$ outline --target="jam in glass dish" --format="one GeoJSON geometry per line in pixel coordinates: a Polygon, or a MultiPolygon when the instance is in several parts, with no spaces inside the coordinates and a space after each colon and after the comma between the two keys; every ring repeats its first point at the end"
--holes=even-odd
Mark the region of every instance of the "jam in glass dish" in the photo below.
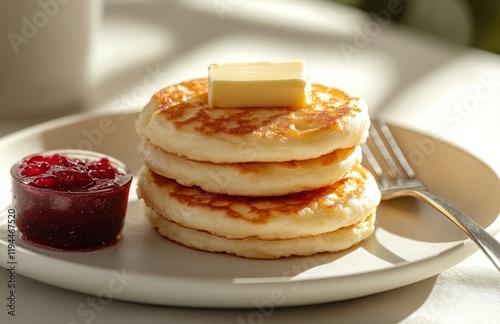
{"type": "Polygon", "coordinates": [[[132,179],[132,175],[126,165],[111,157],[96,152],[77,150],[59,150],[32,155],[25,158],[11,167],[13,205],[16,210],[16,225],[23,240],[36,245],[60,250],[75,251],[84,251],[93,250],[110,245],[117,241],[123,227],[128,203],[128,195],[132,179]]]}

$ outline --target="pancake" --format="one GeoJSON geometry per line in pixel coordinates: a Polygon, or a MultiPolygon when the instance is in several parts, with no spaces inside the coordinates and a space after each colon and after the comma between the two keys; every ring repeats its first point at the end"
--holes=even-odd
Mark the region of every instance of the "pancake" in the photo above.
{"type": "Polygon", "coordinates": [[[306,256],[323,252],[336,252],[347,249],[359,243],[369,237],[374,232],[375,213],[371,214],[367,217],[355,224],[348,227],[341,228],[335,231],[321,234],[320,235],[278,240],[263,240],[253,237],[238,239],[231,239],[219,236],[213,235],[204,231],[191,229],[183,227],[163,217],[150,208],[146,207],[146,215],[152,225],[156,228],[161,235],[173,241],[189,247],[205,251],[233,254],[241,257],[263,259],[276,259],[281,257],[300,256],[306,256]]]}
{"type": "Polygon", "coordinates": [[[173,179],[185,186],[197,186],[206,191],[215,193],[244,196],[277,196],[320,188],[339,181],[352,167],[360,163],[362,154],[359,146],[341,149],[314,159],[280,162],[217,163],[194,161],[171,154],[143,140],[139,149],[139,155],[150,170],[162,176],[173,179]]]}
{"type": "Polygon", "coordinates": [[[276,162],[313,159],[340,149],[350,148],[364,142],[367,136],[370,122],[366,105],[360,98],[352,97],[343,91],[312,83],[311,103],[304,107],[248,108],[211,108],[208,104],[207,79],[197,79],[170,86],[156,93],[140,114],[136,126],[138,133],[153,145],[167,152],[192,160],[219,163],[262,162],[276,162]]]}
{"type": "Polygon", "coordinates": [[[183,227],[206,232],[231,239],[238,239],[252,237],[265,240],[286,239],[317,235],[334,231],[357,223],[374,212],[380,200],[380,192],[372,175],[360,165],[356,165],[340,180],[330,186],[283,196],[269,197],[256,197],[232,196],[210,193],[199,188],[182,186],[175,181],[155,174],[145,167],[140,170],[138,185],[138,195],[145,201],[146,205],[169,220],[183,227]]]}

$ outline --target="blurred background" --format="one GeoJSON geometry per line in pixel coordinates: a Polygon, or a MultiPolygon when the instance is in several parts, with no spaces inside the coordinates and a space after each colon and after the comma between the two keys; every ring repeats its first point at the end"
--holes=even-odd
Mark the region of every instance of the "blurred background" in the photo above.
{"type": "MultiPolygon", "coordinates": [[[[442,0],[438,1],[426,0],[398,0],[403,10],[393,15],[393,21],[409,26],[436,37],[455,42],[468,46],[472,46],[500,54],[500,2],[493,0],[442,0]]],[[[389,3],[396,1],[380,0],[337,0],[337,2],[362,9],[367,12],[379,12],[387,8],[389,3]]]]}
{"type": "MultiPolygon", "coordinates": [[[[91,111],[128,112],[140,110],[153,93],[169,84],[191,78],[206,76],[208,64],[212,62],[305,59],[313,81],[339,87],[364,98],[372,111],[387,114],[396,119],[402,112],[414,122],[437,113],[436,123],[446,121],[446,110],[454,103],[462,100],[457,94],[472,93],[476,84],[492,73],[496,77],[498,62],[500,47],[500,2],[491,0],[472,1],[460,0],[337,0],[171,0],[98,0],[78,1],[56,0],[26,0],[22,1],[3,1],[0,5],[0,28],[3,35],[0,62],[0,117],[0,135],[62,116],[91,111]],[[422,113],[420,106],[436,107],[422,113]],[[432,88],[432,96],[420,95],[432,88]],[[415,96],[422,102],[415,106],[415,96]]],[[[497,103],[499,93],[495,92],[487,101],[497,103]]]]}

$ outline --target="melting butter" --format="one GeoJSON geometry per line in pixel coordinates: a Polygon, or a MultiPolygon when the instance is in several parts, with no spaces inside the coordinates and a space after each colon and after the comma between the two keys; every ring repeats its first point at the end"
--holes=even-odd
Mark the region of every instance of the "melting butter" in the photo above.
{"type": "Polygon", "coordinates": [[[277,62],[233,63],[213,64],[209,66],[208,92],[209,106],[214,107],[298,107],[306,105],[310,102],[311,88],[304,61],[290,61],[288,62],[277,62]]]}

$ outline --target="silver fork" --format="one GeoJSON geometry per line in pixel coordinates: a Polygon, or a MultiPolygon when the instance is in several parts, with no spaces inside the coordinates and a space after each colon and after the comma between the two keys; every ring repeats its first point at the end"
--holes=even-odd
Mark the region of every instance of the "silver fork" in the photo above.
{"type": "Polygon", "coordinates": [[[385,166],[384,169],[381,165],[366,143],[362,147],[365,159],[368,163],[377,177],[383,200],[404,196],[410,196],[415,197],[427,203],[439,211],[447,217],[465,232],[479,247],[489,258],[500,272],[500,243],[464,213],[428,191],[418,178],[399,147],[390,130],[386,123],[382,119],[373,120],[370,129],[370,137],[381,156],[385,166]]]}

